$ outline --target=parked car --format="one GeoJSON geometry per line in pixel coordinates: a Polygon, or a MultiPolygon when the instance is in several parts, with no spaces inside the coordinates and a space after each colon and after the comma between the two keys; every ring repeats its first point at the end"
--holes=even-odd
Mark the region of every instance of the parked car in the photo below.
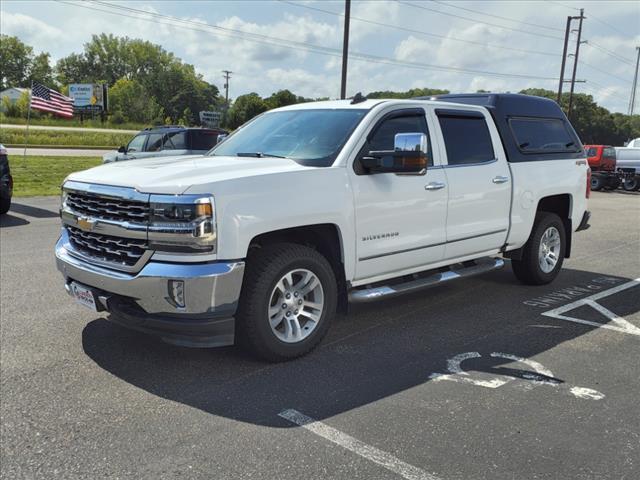
{"type": "Polygon", "coordinates": [[[629,145],[636,145],[636,141],[638,146],[616,147],[616,165],[617,171],[624,175],[622,186],[627,191],[635,191],[640,190],[640,139],[637,139],[629,145]]]}
{"type": "Polygon", "coordinates": [[[222,139],[228,132],[222,129],[200,128],[188,128],[180,126],[160,126],[145,129],[138,134],[125,146],[121,146],[117,151],[106,153],[103,157],[103,163],[118,161],[163,156],[194,155],[200,155],[206,153],[217,144],[219,135],[222,139]]]}
{"type": "Polygon", "coordinates": [[[311,351],[325,336],[337,308],[344,310],[348,302],[371,302],[502,267],[508,257],[516,277],[525,284],[538,285],[552,282],[571,253],[573,235],[588,228],[589,168],[581,142],[559,106],[549,99],[513,94],[470,94],[406,100],[347,100],[297,104],[263,113],[232,133],[206,156],[143,160],[127,165],[118,162],[71,174],[63,184],[61,236],[55,248],[57,266],[64,276],[66,290],[83,306],[111,313],[109,319],[122,325],[153,334],[172,344],[202,347],[230,345],[238,339],[253,352],[270,361],[288,360],[311,351]]]}
{"type": "Polygon", "coordinates": [[[13,190],[13,178],[11,174],[10,169],[7,149],[0,143],[0,214],[6,214],[9,210],[11,205],[13,190]]]}

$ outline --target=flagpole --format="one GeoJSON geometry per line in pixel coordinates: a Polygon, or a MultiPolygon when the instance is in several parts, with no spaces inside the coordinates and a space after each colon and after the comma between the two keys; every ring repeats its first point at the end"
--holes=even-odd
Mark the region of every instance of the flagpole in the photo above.
{"type": "Polygon", "coordinates": [[[28,143],[30,118],[32,100],[33,92],[33,79],[31,82],[31,86],[29,92],[29,103],[27,121],[25,137],[25,144],[23,154],[23,161],[27,162],[26,161],[26,152],[28,143]]]}

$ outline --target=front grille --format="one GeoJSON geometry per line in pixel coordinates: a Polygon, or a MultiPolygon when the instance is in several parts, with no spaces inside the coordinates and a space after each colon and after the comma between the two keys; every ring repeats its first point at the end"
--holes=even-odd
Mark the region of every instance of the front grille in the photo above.
{"type": "Polygon", "coordinates": [[[143,240],[115,237],[91,232],[86,232],[76,227],[66,226],[70,241],[76,251],[82,254],[104,261],[122,265],[127,267],[131,267],[135,265],[145,252],[147,248],[147,242],[143,240]]]}
{"type": "Polygon", "coordinates": [[[95,218],[118,221],[126,221],[138,223],[147,223],[149,218],[149,207],[147,203],[122,199],[117,199],[102,197],[97,197],[77,192],[69,191],[66,200],[66,205],[78,214],[95,218]]]}

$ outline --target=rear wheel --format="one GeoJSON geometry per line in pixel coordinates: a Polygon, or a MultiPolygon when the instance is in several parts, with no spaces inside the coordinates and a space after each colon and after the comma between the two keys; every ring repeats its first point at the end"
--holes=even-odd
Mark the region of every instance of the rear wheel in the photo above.
{"type": "Polygon", "coordinates": [[[337,299],[337,286],[333,269],[327,260],[315,250],[302,245],[282,243],[261,248],[249,254],[237,317],[239,341],[253,353],[269,361],[283,361],[303,355],[314,349],[324,337],[335,314],[337,299]]]}
{"type": "Polygon", "coordinates": [[[591,181],[591,190],[593,191],[597,191],[601,190],[604,186],[604,178],[597,174],[592,174],[591,181]]]}
{"type": "Polygon", "coordinates": [[[623,185],[623,189],[626,191],[634,191],[639,189],[640,187],[640,182],[637,176],[633,177],[631,177],[624,180],[623,185]]]}
{"type": "Polygon", "coordinates": [[[514,273],[519,280],[526,284],[535,285],[541,285],[549,283],[558,275],[563,263],[566,245],[566,234],[563,222],[558,215],[548,212],[538,212],[529,238],[522,251],[522,258],[511,262],[514,273]]]}

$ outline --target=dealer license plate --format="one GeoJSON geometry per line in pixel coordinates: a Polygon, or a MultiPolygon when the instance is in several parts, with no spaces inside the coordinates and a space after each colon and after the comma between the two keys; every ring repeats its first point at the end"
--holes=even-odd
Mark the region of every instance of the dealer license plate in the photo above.
{"type": "Polygon", "coordinates": [[[98,311],[95,298],[92,290],[84,286],[74,282],[72,282],[70,288],[71,288],[71,292],[77,303],[86,307],[94,311],[98,311]]]}

